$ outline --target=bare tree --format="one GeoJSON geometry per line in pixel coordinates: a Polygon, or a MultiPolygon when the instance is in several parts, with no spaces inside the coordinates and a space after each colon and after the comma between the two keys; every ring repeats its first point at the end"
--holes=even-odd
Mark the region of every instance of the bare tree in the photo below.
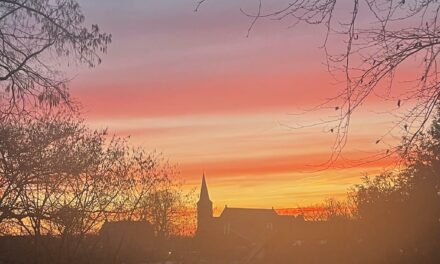
{"type": "Polygon", "coordinates": [[[151,223],[157,236],[162,239],[166,239],[174,235],[181,235],[188,234],[190,229],[194,227],[192,222],[195,215],[190,213],[195,211],[193,209],[194,199],[192,191],[184,191],[182,186],[183,184],[175,167],[170,164],[160,153],[147,153],[138,149],[133,152],[133,158],[131,159],[130,172],[132,183],[127,197],[129,201],[125,211],[119,216],[125,219],[134,220],[145,220],[151,223]]]}
{"type": "Polygon", "coordinates": [[[161,155],[155,152],[149,153],[139,148],[132,148],[124,138],[108,137],[106,130],[101,131],[91,130],[77,117],[64,112],[52,113],[38,117],[23,115],[16,118],[8,118],[0,119],[0,231],[9,234],[20,233],[32,239],[36,263],[80,263],[79,259],[96,253],[98,246],[97,241],[91,244],[87,236],[97,233],[105,221],[122,220],[149,220],[156,228],[157,234],[166,237],[177,232],[176,228],[182,224],[180,212],[188,206],[187,198],[175,176],[175,171],[161,155]]]}
{"type": "Polygon", "coordinates": [[[350,201],[349,199],[342,201],[337,200],[333,198],[328,198],[330,199],[326,199],[323,205],[324,212],[325,216],[326,219],[331,220],[346,220],[351,219],[353,218],[355,209],[350,205],[350,201]]]}
{"type": "Polygon", "coordinates": [[[22,117],[21,119],[9,118],[1,120],[1,133],[0,142],[1,146],[0,187],[0,204],[1,212],[0,217],[1,223],[15,223],[15,226],[8,225],[9,232],[20,229],[33,238],[38,259],[42,256],[46,259],[51,259],[52,255],[47,249],[45,254],[38,254],[46,245],[43,238],[54,234],[50,224],[56,219],[57,209],[55,201],[64,197],[69,197],[69,193],[64,193],[64,184],[72,180],[72,176],[87,170],[95,152],[90,151],[93,147],[97,148],[96,139],[103,136],[96,133],[94,138],[87,136],[84,126],[79,122],[73,121],[72,117],[66,117],[61,113],[53,116],[46,116],[36,119],[29,117],[22,117]]]}
{"type": "Polygon", "coordinates": [[[99,53],[107,51],[107,46],[111,40],[111,35],[101,32],[96,24],[88,28],[84,24],[85,18],[77,1],[73,0],[0,0],[0,112],[1,116],[15,112],[20,112],[35,104],[51,106],[70,102],[67,86],[67,79],[61,75],[62,64],[67,66],[71,63],[80,63],[93,67],[101,62],[99,53]],[[64,62],[59,58],[65,58],[64,62]]]}
{"type": "Polygon", "coordinates": [[[0,222],[6,219],[15,219],[20,220],[28,216],[24,211],[24,205],[21,200],[27,191],[35,190],[33,186],[37,186],[44,181],[48,181],[55,183],[65,175],[73,170],[82,170],[78,163],[74,167],[72,161],[76,159],[74,152],[66,143],[78,140],[78,133],[74,133],[81,130],[76,123],[71,123],[67,121],[62,121],[56,116],[49,119],[44,119],[33,120],[29,118],[23,118],[19,120],[11,119],[2,119],[0,127],[0,157],[1,161],[0,168],[0,222]]]}
{"type": "Polygon", "coordinates": [[[345,220],[354,219],[355,215],[356,208],[352,203],[350,199],[341,200],[337,200],[333,198],[327,198],[324,202],[301,208],[302,207],[298,208],[299,215],[302,215],[306,220],[313,221],[330,221],[345,220]]]}
{"type": "Polygon", "coordinates": [[[195,204],[192,193],[184,193],[179,183],[177,183],[172,179],[167,179],[165,182],[151,193],[144,202],[145,212],[145,217],[152,223],[156,233],[160,239],[166,239],[174,235],[188,235],[189,230],[195,227],[194,218],[195,220],[195,214],[190,213],[195,211],[191,209],[191,205],[195,204]]]}
{"type": "MultiPolygon", "coordinates": [[[[284,3],[280,1],[280,8],[269,10],[264,9],[265,0],[256,0],[256,11],[240,10],[251,19],[249,31],[261,20],[290,20],[293,26],[302,23],[324,26],[323,47],[325,51],[328,70],[341,84],[341,89],[333,98],[310,110],[333,109],[336,114],[323,122],[314,123],[309,126],[326,125],[330,133],[335,133],[333,152],[329,160],[329,165],[341,156],[341,150],[346,146],[352,115],[370,98],[376,96],[385,101],[390,101],[396,106],[390,113],[394,119],[394,123],[390,130],[375,140],[376,144],[384,144],[383,151],[372,158],[382,158],[398,152],[408,153],[417,136],[426,129],[427,121],[432,117],[433,109],[439,104],[440,88],[438,77],[438,57],[440,50],[438,17],[440,8],[440,3],[435,0],[362,0],[345,1],[329,0],[295,0],[284,3]],[[394,132],[405,137],[405,144],[397,146],[386,142],[394,132]]],[[[209,2],[203,0],[196,3],[198,9],[202,3],[209,2]]]]}

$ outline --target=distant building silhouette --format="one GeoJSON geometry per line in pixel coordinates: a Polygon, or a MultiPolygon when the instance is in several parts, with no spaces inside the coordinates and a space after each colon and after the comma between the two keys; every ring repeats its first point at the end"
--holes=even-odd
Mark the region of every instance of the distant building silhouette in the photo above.
{"type": "Polygon", "coordinates": [[[205,256],[214,259],[239,260],[243,263],[258,263],[265,259],[270,259],[277,263],[275,260],[309,259],[315,256],[305,253],[317,250],[329,249],[328,242],[333,246],[343,243],[354,244],[361,246],[358,234],[357,222],[348,220],[316,221],[306,221],[303,215],[294,216],[290,215],[279,215],[275,209],[245,208],[232,208],[226,206],[218,218],[213,216],[213,205],[210,199],[205,175],[203,173],[200,198],[197,204],[197,226],[196,239],[200,250],[205,256]]]}
{"type": "Polygon", "coordinates": [[[213,215],[213,204],[209,197],[209,195],[205,177],[203,173],[199,202],[198,200],[197,207],[197,235],[204,236],[208,235],[212,227],[213,215]]]}
{"type": "Polygon", "coordinates": [[[266,243],[269,239],[277,234],[291,232],[295,223],[304,223],[303,217],[286,216],[280,215],[273,209],[245,208],[232,208],[226,206],[219,217],[213,217],[213,205],[210,199],[205,176],[203,174],[200,194],[200,198],[197,204],[197,230],[196,235],[202,250],[211,250],[218,253],[224,250],[229,251],[239,249],[248,251],[248,254],[253,257],[263,254],[266,243]]]}
{"type": "Polygon", "coordinates": [[[205,175],[203,175],[199,200],[197,204],[197,236],[201,239],[211,239],[219,235],[219,231],[224,236],[254,243],[266,236],[266,234],[274,231],[274,227],[282,217],[278,215],[274,209],[235,208],[225,207],[225,208],[219,217],[213,217],[213,205],[210,199],[207,185],[205,175]]]}

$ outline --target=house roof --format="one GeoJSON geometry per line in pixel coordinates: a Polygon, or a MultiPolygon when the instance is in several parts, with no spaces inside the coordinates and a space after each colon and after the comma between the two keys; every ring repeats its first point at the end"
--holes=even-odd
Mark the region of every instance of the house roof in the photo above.
{"type": "Polygon", "coordinates": [[[243,208],[234,208],[226,207],[220,216],[220,218],[229,219],[233,218],[234,219],[249,219],[249,218],[262,220],[263,219],[270,219],[278,216],[278,215],[274,209],[265,209],[243,208]]]}

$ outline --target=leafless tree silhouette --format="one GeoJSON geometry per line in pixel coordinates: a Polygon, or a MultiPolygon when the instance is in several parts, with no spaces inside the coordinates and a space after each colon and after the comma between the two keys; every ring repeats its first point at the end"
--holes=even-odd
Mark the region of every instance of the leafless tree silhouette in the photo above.
{"type": "Polygon", "coordinates": [[[84,257],[97,248],[86,241],[88,235],[97,233],[105,221],[124,220],[149,220],[158,231],[168,235],[174,232],[179,216],[178,210],[188,206],[185,194],[173,175],[173,169],[159,153],[148,153],[144,150],[131,147],[124,138],[109,137],[106,130],[90,130],[81,119],[70,113],[52,111],[50,114],[43,114],[39,117],[24,115],[0,119],[0,228],[4,233],[25,235],[34,241],[35,263],[74,263],[80,257],[84,257]]]}
{"type": "Polygon", "coordinates": [[[175,235],[188,235],[187,231],[184,227],[194,228],[195,224],[194,222],[195,214],[188,214],[191,210],[188,204],[196,204],[191,193],[183,193],[179,183],[172,181],[167,181],[162,184],[162,186],[150,194],[144,201],[143,206],[145,209],[145,217],[153,224],[156,233],[159,238],[163,240],[175,235]]]}
{"type": "Polygon", "coordinates": [[[66,84],[68,80],[62,76],[62,66],[67,66],[71,63],[80,63],[93,67],[101,62],[99,53],[107,51],[107,46],[111,41],[111,35],[101,32],[96,24],[89,28],[85,27],[84,22],[85,18],[77,1],[73,0],[0,0],[0,114],[4,115],[25,110],[29,105],[42,104],[52,106],[70,102],[66,84]],[[65,58],[64,62],[59,58],[65,58]]]}
{"type": "MultiPolygon", "coordinates": [[[[376,144],[384,143],[384,149],[377,157],[389,156],[399,152],[407,153],[418,134],[425,130],[427,122],[432,116],[433,110],[439,101],[440,87],[438,76],[438,57],[440,50],[438,17],[440,8],[440,3],[435,0],[362,0],[345,1],[329,0],[294,0],[277,9],[264,10],[264,0],[256,0],[256,11],[241,10],[250,20],[249,32],[255,27],[257,21],[266,19],[273,20],[290,20],[293,27],[299,23],[325,26],[322,47],[325,51],[328,70],[341,84],[342,89],[331,98],[310,111],[326,108],[333,109],[336,114],[328,120],[310,125],[313,126],[326,125],[330,133],[335,133],[334,149],[328,163],[332,163],[340,157],[341,151],[347,143],[350,125],[353,114],[371,97],[377,96],[386,101],[391,101],[396,107],[390,112],[394,119],[393,127],[380,138],[375,139],[376,144]],[[397,146],[385,144],[386,140],[394,131],[406,137],[405,144],[397,146]]],[[[199,1],[197,7],[207,1],[199,1]]]]}

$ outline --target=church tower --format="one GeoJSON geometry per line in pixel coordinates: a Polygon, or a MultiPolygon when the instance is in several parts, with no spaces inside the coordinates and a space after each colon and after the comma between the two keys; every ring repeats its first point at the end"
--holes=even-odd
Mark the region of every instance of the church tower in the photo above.
{"type": "Polygon", "coordinates": [[[205,176],[203,172],[202,182],[199,201],[197,203],[197,234],[198,236],[202,236],[206,234],[210,228],[213,216],[213,208],[212,201],[210,200],[207,186],[205,176]]]}

